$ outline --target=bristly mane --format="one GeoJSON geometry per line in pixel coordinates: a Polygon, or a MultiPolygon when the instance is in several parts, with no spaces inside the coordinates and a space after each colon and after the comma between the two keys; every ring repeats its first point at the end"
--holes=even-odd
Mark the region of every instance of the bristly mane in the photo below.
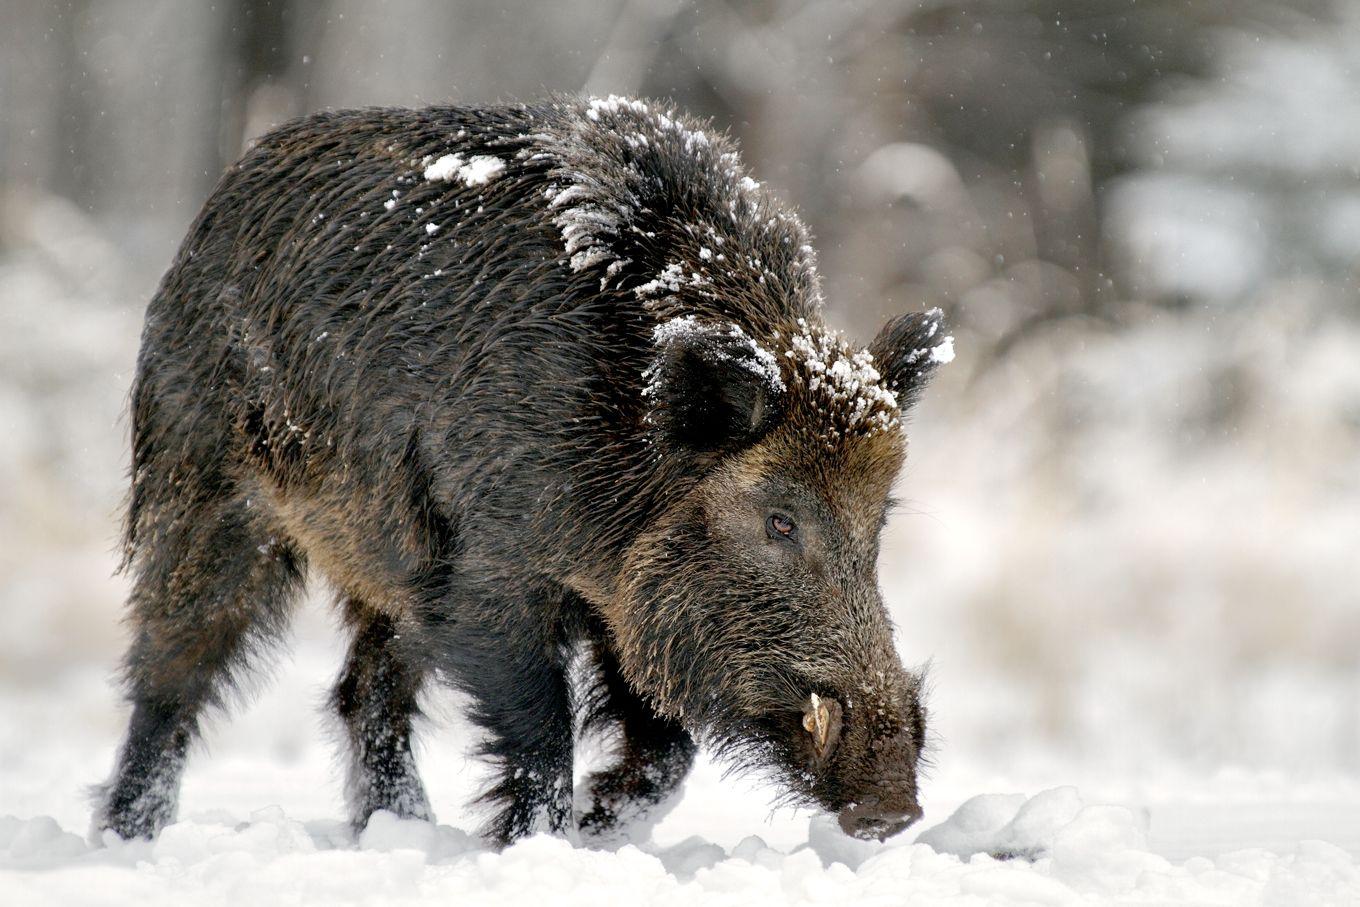
{"type": "Polygon", "coordinates": [[[713,127],[662,104],[612,96],[606,99],[559,101],[555,107],[566,115],[535,136],[534,146],[520,153],[529,159],[542,155],[552,163],[546,201],[573,270],[598,274],[601,287],[627,290],[659,321],[687,313],[708,320],[735,322],[752,336],[766,336],[782,322],[815,314],[822,302],[814,254],[806,228],[794,212],[779,203],[748,174],[731,140],[713,127]]]}

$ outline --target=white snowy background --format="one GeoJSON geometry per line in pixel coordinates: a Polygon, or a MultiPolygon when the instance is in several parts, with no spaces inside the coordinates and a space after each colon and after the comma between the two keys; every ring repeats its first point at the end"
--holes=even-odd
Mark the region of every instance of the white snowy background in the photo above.
{"type": "Polygon", "coordinates": [[[1360,136],[1360,6],[1354,3],[952,1],[531,3],[63,1],[0,6],[0,901],[6,904],[183,903],[1360,903],[1360,136]],[[124,642],[115,546],[126,456],[125,405],[144,303],[216,173],[269,124],[321,106],[491,100],[578,89],[670,96],[737,134],[755,173],[801,209],[819,236],[833,323],[863,337],[891,312],[942,304],[959,350],[912,418],[903,510],[887,529],[880,572],[905,660],[931,663],[934,752],[920,828],[882,845],[853,843],[813,814],[770,810],[771,791],[705,762],[653,839],[611,854],[538,837],[493,854],[469,836],[479,818],[465,805],[483,777],[453,697],[434,693],[420,757],[440,826],[377,821],[356,843],[344,834],[332,732],[320,708],[343,645],[322,589],[300,610],[288,648],[234,720],[216,720],[188,766],[179,821],[154,842],[89,847],[86,787],[105,778],[127,716],[112,680],[124,642]]]}

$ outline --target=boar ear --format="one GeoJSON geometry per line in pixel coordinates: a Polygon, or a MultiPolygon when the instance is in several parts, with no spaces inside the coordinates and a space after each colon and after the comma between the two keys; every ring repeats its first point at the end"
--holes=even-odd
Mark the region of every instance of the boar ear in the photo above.
{"type": "Polygon", "coordinates": [[[721,453],[747,446],[762,436],[774,425],[780,414],[784,387],[776,358],[735,325],[705,324],[688,315],[660,325],[655,332],[656,355],[647,373],[646,393],[652,404],[649,418],[660,430],[663,437],[680,447],[697,453],[721,453]]]}
{"type": "Polygon", "coordinates": [[[897,317],[888,322],[869,346],[869,351],[885,383],[898,397],[901,408],[905,410],[913,403],[937,367],[954,359],[953,337],[944,335],[942,314],[938,307],[923,313],[911,313],[897,317]]]}

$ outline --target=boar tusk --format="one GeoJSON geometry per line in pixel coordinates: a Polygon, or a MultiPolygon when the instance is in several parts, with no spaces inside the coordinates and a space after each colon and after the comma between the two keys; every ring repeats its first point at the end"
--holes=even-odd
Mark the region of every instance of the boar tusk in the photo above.
{"type": "Polygon", "coordinates": [[[826,700],[812,692],[804,709],[803,724],[806,731],[813,736],[814,753],[819,760],[827,756],[838,735],[839,728],[840,706],[833,700],[826,700]]]}

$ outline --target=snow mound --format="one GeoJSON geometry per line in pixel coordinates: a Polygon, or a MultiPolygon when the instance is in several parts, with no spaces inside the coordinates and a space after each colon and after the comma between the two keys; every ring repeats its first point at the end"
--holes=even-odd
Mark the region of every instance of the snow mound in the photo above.
{"type": "Polygon", "coordinates": [[[990,794],[973,797],[962,805],[944,822],[921,833],[916,840],[942,852],[966,858],[982,852],[1003,859],[1018,857],[1034,859],[1049,853],[1067,828],[1076,827],[1084,834],[1094,833],[1101,823],[1100,837],[1108,843],[1131,848],[1147,849],[1145,819],[1140,823],[1129,810],[1116,807],[1087,807],[1074,787],[1060,787],[1039,794],[1027,800],[1021,795],[990,794]]]}
{"type": "Polygon", "coordinates": [[[1211,860],[1199,856],[1178,865],[1148,851],[1143,821],[1129,808],[1086,804],[1073,788],[1059,788],[1031,797],[992,794],[975,797],[916,841],[862,842],[844,837],[829,817],[812,818],[805,841],[786,851],[752,835],[727,848],[696,835],[669,846],[627,845],[613,851],[577,847],[562,839],[536,835],[497,853],[459,829],[377,814],[356,842],[340,822],[299,822],[275,807],[254,813],[244,822],[220,812],[194,817],[167,827],[154,843],[108,840],[95,849],[50,818],[0,818],[0,890],[6,903],[109,903],[134,898],[142,905],[348,903],[572,904],[643,903],[656,905],[861,903],[1009,904],[1126,903],[1360,903],[1360,870],[1351,854],[1330,844],[1306,840],[1288,854],[1246,849],[1211,860]],[[993,853],[1028,859],[996,859],[993,853]]]}

